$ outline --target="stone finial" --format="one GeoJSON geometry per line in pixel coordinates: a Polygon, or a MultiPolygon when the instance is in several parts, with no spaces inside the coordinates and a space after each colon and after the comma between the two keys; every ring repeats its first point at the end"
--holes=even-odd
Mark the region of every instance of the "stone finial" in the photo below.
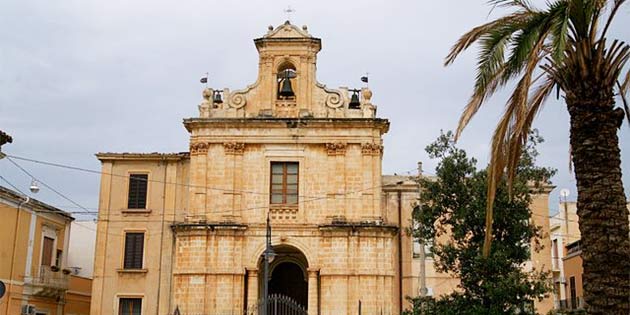
{"type": "Polygon", "coordinates": [[[307,25],[303,25],[302,28],[303,31],[307,32],[308,30],[308,29],[307,25]]]}
{"type": "Polygon", "coordinates": [[[361,89],[362,102],[360,103],[364,104],[368,104],[371,103],[371,99],[373,94],[371,90],[369,88],[365,87],[361,89]]]}
{"type": "Polygon", "coordinates": [[[202,94],[203,100],[199,106],[198,105],[199,110],[199,114],[201,118],[206,118],[210,117],[210,110],[212,107],[212,100],[213,90],[208,88],[207,88],[203,90],[202,94]]]}
{"type": "Polygon", "coordinates": [[[274,30],[274,27],[271,25],[268,26],[268,31],[270,32],[274,30]]]}

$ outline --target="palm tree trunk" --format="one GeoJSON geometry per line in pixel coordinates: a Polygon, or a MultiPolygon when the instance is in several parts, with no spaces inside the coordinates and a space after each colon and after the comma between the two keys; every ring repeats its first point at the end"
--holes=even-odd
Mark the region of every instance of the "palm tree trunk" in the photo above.
{"type": "Polygon", "coordinates": [[[588,314],[625,315],[630,314],[630,241],[629,220],[621,173],[619,142],[617,132],[624,115],[614,108],[613,90],[596,88],[598,84],[592,84],[590,89],[584,89],[589,84],[576,84],[575,88],[581,91],[567,91],[566,100],[571,119],[570,140],[577,183],[578,195],[577,211],[582,243],[583,275],[583,292],[588,314]]]}

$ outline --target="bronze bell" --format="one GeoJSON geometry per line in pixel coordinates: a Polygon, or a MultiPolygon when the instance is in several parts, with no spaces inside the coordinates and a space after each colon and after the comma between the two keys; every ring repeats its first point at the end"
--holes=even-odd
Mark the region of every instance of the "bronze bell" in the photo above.
{"type": "Polygon", "coordinates": [[[212,103],[219,104],[223,103],[220,91],[214,91],[213,101],[214,102],[212,103]]]}
{"type": "Polygon", "coordinates": [[[357,90],[353,90],[353,95],[352,93],[351,99],[349,104],[349,108],[352,109],[360,109],[360,103],[357,90]]]}
{"type": "Polygon", "coordinates": [[[282,82],[282,84],[281,88],[279,92],[279,95],[283,97],[292,97],[295,95],[293,89],[292,90],[292,85],[290,79],[287,77],[285,77],[282,82]]]}

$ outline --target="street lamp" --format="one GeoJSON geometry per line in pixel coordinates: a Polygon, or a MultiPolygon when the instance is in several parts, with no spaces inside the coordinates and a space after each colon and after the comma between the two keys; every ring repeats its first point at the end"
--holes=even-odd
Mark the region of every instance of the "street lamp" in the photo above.
{"type": "Polygon", "coordinates": [[[264,279],[263,288],[264,286],[263,295],[263,315],[267,315],[268,303],[268,292],[269,270],[269,264],[276,258],[276,254],[273,250],[271,243],[271,229],[270,222],[269,213],[267,213],[266,226],[266,246],[265,250],[263,254],[264,266],[264,273],[263,277],[264,279]]]}

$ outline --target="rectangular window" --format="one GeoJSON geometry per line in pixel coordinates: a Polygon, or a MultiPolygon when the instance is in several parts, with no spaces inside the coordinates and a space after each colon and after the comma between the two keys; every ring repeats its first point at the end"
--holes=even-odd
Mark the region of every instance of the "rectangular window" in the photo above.
{"type": "Polygon", "coordinates": [[[52,266],[54,239],[48,237],[44,237],[43,244],[41,265],[44,266],[52,266]]]}
{"type": "Polygon", "coordinates": [[[146,209],[147,190],[148,178],[148,174],[130,174],[129,180],[128,203],[128,209],[146,209]]]}
{"type": "Polygon", "coordinates": [[[141,313],[142,299],[140,298],[120,298],[119,303],[119,315],[140,315],[141,313]]]}
{"type": "Polygon", "coordinates": [[[124,269],[143,269],[143,261],[144,233],[135,233],[126,233],[125,236],[124,264],[124,269]]]}
{"type": "Polygon", "coordinates": [[[275,204],[296,205],[298,202],[298,186],[299,164],[296,162],[271,162],[271,175],[270,200],[271,204],[275,204]]]}

